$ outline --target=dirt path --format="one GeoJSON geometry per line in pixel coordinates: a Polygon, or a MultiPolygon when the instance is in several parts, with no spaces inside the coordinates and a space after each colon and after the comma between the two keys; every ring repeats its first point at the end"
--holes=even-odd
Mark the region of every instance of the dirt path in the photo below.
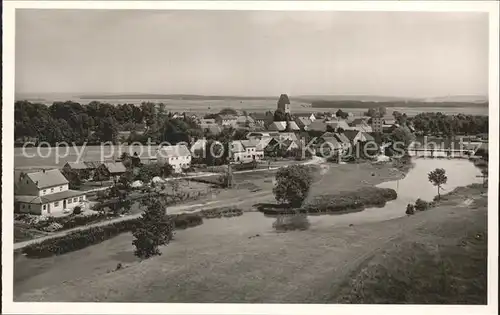
{"type": "MultiPolygon", "coordinates": [[[[271,232],[264,221],[252,226],[259,218],[257,213],[249,213],[239,218],[224,220],[208,220],[201,227],[177,232],[176,241],[161,249],[164,255],[138,263],[134,263],[124,269],[111,273],[88,275],[79,279],[21,294],[15,301],[88,301],[127,302],[201,302],[320,303],[328,303],[334,301],[338,293],[359,270],[376,256],[383,255],[386,250],[413,240],[416,234],[426,237],[434,234],[440,236],[433,239],[433,246],[439,246],[458,240],[478,226],[486,225],[486,206],[476,207],[460,200],[416,215],[388,221],[338,228],[312,226],[309,230],[280,233],[271,232]]],[[[124,237],[123,244],[130,244],[130,239],[124,237]]],[[[93,251],[100,250],[97,244],[93,251]]]]}

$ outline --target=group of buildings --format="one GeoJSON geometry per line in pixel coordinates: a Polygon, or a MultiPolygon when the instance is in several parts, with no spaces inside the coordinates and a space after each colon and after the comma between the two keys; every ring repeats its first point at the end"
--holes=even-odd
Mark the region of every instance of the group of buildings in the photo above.
{"type": "MultiPolygon", "coordinates": [[[[319,135],[313,144],[313,148],[325,148],[336,151],[345,151],[358,142],[374,140],[370,133],[375,132],[390,132],[398,126],[394,121],[381,118],[359,117],[355,118],[351,115],[346,119],[341,119],[332,114],[298,113],[292,115],[289,101],[287,95],[281,95],[277,108],[288,116],[287,121],[273,121],[275,116],[271,114],[231,115],[219,115],[211,119],[199,118],[199,125],[204,129],[208,129],[216,133],[227,127],[239,127],[246,128],[248,132],[245,140],[232,140],[229,144],[229,160],[234,163],[242,163],[261,160],[268,156],[276,157],[277,151],[281,154],[299,149],[305,144],[299,138],[301,132],[314,131],[319,135]]],[[[82,206],[86,199],[84,192],[69,189],[69,182],[59,169],[52,169],[27,174],[23,173],[15,180],[15,191],[16,211],[45,215],[68,212],[78,206],[82,206]]],[[[181,172],[191,166],[193,156],[196,156],[196,151],[206,149],[206,139],[198,139],[189,146],[183,145],[164,146],[160,148],[151,156],[134,156],[144,164],[151,163],[170,164],[175,172],[181,172]]],[[[113,178],[117,179],[128,170],[122,161],[85,161],[83,162],[67,162],[62,169],[68,172],[73,171],[78,172],[84,180],[92,180],[96,181],[113,178]]]]}

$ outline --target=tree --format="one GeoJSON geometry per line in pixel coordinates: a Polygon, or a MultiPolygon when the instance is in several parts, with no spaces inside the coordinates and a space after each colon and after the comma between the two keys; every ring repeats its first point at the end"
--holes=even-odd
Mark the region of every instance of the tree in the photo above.
{"type": "Polygon", "coordinates": [[[437,168],[433,171],[432,171],[428,174],[428,178],[431,183],[438,188],[438,201],[440,198],[440,190],[442,187],[442,185],[446,184],[447,180],[447,178],[445,170],[441,168],[437,168]]]}
{"type": "Polygon", "coordinates": [[[81,177],[78,171],[71,169],[66,169],[62,168],[62,173],[69,183],[69,189],[78,189],[81,187],[82,183],[81,177]]]}
{"type": "Polygon", "coordinates": [[[118,182],[123,186],[123,188],[127,190],[131,188],[131,185],[134,179],[134,175],[132,170],[128,170],[123,174],[121,175],[118,182]]]}
{"type": "Polygon", "coordinates": [[[313,180],[313,176],[309,167],[302,165],[293,165],[288,167],[283,167],[279,169],[276,175],[276,185],[273,189],[273,192],[277,201],[282,203],[287,202],[293,207],[299,207],[307,197],[313,180]]]}
{"type": "Polygon", "coordinates": [[[219,115],[230,115],[237,116],[238,114],[236,110],[232,108],[223,108],[219,113],[219,115]]]}
{"type": "Polygon", "coordinates": [[[335,113],[336,117],[339,117],[343,119],[347,119],[349,115],[348,113],[342,111],[342,109],[338,109],[340,110],[337,110],[336,115],[335,113]]]}
{"type": "Polygon", "coordinates": [[[146,164],[141,166],[138,173],[137,178],[138,179],[142,181],[144,183],[149,183],[154,177],[161,176],[163,172],[162,167],[160,164],[156,163],[152,164],[146,164]]]}
{"type": "Polygon", "coordinates": [[[280,109],[277,109],[274,113],[273,121],[286,121],[286,116],[284,111],[280,109]]]}
{"type": "Polygon", "coordinates": [[[132,243],[136,248],[134,254],[142,259],[146,259],[156,255],[160,255],[159,246],[167,244],[172,239],[173,231],[173,221],[170,217],[166,215],[166,207],[163,199],[151,195],[145,202],[147,207],[139,219],[132,232],[134,239],[132,243]]]}

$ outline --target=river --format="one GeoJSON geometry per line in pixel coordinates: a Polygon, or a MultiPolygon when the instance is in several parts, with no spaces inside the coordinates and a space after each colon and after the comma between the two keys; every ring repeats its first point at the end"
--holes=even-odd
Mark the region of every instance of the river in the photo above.
{"type": "MultiPolygon", "coordinates": [[[[273,233],[285,224],[290,224],[292,220],[296,225],[303,225],[306,230],[319,230],[334,227],[338,227],[383,221],[403,217],[408,203],[414,203],[416,199],[420,198],[427,201],[432,201],[437,194],[437,188],[428,181],[428,173],[436,168],[445,168],[448,179],[447,183],[443,185],[442,194],[449,192],[456,188],[474,183],[482,183],[482,178],[475,177],[482,174],[471,161],[458,159],[429,159],[419,158],[413,160],[414,166],[402,180],[392,181],[382,183],[376,186],[383,188],[391,188],[397,190],[398,198],[387,203],[383,208],[368,208],[362,211],[340,214],[284,216],[278,217],[265,216],[260,213],[247,213],[240,217],[231,219],[232,230],[242,233],[253,232],[257,234],[268,233],[273,233]]],[[[221,222],[211,222],[211,224],[205,224],[197,228],[201,234],[206,233],[213,233],[221,222]]]]}

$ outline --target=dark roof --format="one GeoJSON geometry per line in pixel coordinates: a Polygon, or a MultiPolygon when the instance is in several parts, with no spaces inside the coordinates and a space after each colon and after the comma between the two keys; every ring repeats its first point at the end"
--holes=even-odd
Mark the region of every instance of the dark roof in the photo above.
{"type": "Polygon", "coordinates": [[[350,140],[342,133],[337,133],[333,136],[335,136],[339,142],[347,144],[350,144],[350,140]]]}
{"type": "Polygon", "coordinates": [[[324,121],[320,120],[315,120],[315,121],[311,123],[308,127],[308,130],[321,131],[326,131],[327,127],[327,125],[324,121]]]}
{"type": "Polygon", "coordinates": [[[104,167],[112,174],[120,173],[124,173],[126,172],[126,168],[122,162],[106,162],[102,164],[104,165],[104,167]]]}
{"type": "Polygon", "coordinates": [[[83,162],[67,162],[66,165],[68,165],[71,169],[78,170],[88,169],[89,167],[83,162]]]}
{"type": "Polygon", "coordinates": [[[360,131],[354,130],[345,130],[343,134],[352,142],[356,136],[357,136],[360,131]]]}
{"type": "Polygon", "coordinates": [[[249,115],[256,121],[261,120],[265,121],[270,120],[273,118],[273,115],[266,115],[266,113],[253,113],[249,115]]]}
{"type": "Polygon", "coordinates": [[[87,161],[83,162],[88,168],[89,169],[95,169],[99,167],[102,163],[97,161],[87,161]]]}

